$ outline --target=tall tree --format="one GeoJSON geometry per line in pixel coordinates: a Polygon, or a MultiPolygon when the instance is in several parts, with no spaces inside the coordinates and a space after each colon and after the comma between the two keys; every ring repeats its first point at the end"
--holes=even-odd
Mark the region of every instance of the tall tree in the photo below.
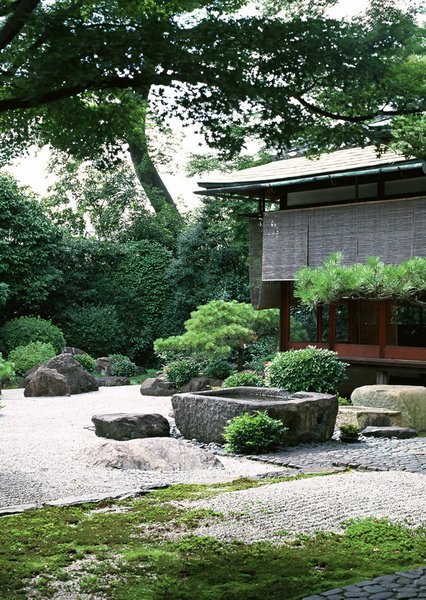
{"type": "Polygon", "coordinates": [[[293,145],[303,139],[319,150],[347,142],[363,143],[374,135],[367,126],[374,119],[391,116],[416,117],[424,112],[425,92],[421,69],[420,32],[411,13],[396,9],[394,0],[371,0],[371,9],[364,17],[349,21],[327,18],[320,11],[334,0],[264,0],[256,5],[264,9],[249,17],[237,12],[248,0],[95,0],[3,0],[2,7],[3,20],[0,30],[1,82],[0,105],[0,128],[3,158],[11,157],[32,143],[49,144],[79,158],[118,162],[124,144],[128,145],[139,178],[156,210],[167,205],[178,215],[147,152],[146,120],[148,109],[161,121],[170,116],[200,125],[209,143],[230,153],[238,151],[249,133],[259,135],[271,146],[293,145]],[[160,200],[151,193],[160,189],[164,192],[160,200]],[[306,7],[318,9],[308,15],[306,7]]]}

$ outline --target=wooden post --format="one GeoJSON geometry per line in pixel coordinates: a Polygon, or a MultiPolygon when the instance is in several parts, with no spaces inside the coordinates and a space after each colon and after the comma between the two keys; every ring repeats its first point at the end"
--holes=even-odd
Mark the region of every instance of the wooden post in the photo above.
{"type": "Polygon", "coordinates": [[[385,347],[387,343],[387,301],[383,300],[379,301],[378,312],[378,322],[379,354],[380,358],[385,358],[385,347]]]}
{"type": "Polygon", "coordinates": [[[322,342],[323,328],[323,306],[319,305],[316,310],[317,318],[317,326],[316,337],[317,337],[316,341],[318,342],[322,342]]]}
{"type": "Polygon", "coordinates": [[[328,342],[330,350],[334,350],[335,341],[336,333],[336,306],[333,304],[329,304],[329,321],[328,325],[329,337],[328,342]]]}
{"type": "Polygon", "coordinates": [[[280,326],[279,349],[281,351],[285,351],[289,349],[290,335],[290,310],[291,304],[290,287],[291,283],[288,281],[282,281],[280,287],[280,326]]]}

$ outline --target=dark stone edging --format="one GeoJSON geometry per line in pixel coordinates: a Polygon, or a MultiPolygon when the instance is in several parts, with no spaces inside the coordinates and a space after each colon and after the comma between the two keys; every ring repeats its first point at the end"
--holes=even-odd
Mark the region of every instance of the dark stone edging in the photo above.
{"type": "Polygon", "coordinates": [[[89,503],[96,503],[107,500],[123,500],[148,494],[153,491],[170,487],[168,483],[144,487],[133,491],[124,491],[113,493],[109,493],[96,496],[92,495],[78,496],[72,496],[38,504],[33,504],[29,503],[20,505],[13,505],[0,508],[0,518],[22,513],[28,510],[32,510],[45,507],[69,507],[89,503]]]}

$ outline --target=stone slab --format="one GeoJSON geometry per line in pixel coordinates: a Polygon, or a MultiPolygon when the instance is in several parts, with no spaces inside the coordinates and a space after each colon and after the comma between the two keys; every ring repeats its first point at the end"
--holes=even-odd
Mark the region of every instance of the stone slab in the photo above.
{"type": "Polygon", "coordinates": [[[336,426],[340,428],[340,426],[349,424],[354,425],[362,429],[369,426],[394,426],[403,427],[408,426],[407,422],[399,411],[390,410],[379,408],[360,406],[340,406],[339,409],[336,422],[336,426]]]}

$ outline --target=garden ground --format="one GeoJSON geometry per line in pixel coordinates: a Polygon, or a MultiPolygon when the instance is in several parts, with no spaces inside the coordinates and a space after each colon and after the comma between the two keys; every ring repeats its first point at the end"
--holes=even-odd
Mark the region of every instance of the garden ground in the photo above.
{"type": "MultiPolygon", "coordinates": [[[[155,491],[138,499],[62,508],[46,507],[2,519],[0,554],[0,599],[33,598],[49,595],[58,600],[84,598],[158,599],[162,598],[219,600],[257,598],[300,598],[340,586],[330,597],[349,597],[341,586],[397,571],[420,567],[426,563],[426,535],[424,501],[425,470],[421,461],[400,467],[383,465],[384,472],[341,471],[334,474],[308,477],[302,472],[334,470],[331,463],[350,464],[352,451],[362,455],[362,448],[355,449],[334,443],[291,448],[285,461],[285,451],[263,458],[292,466],[282,466],[226,457],[224,470],[175,474],[88,469],[74,458],[77,450],[100,442],[93,432],[90,418],[94,413],[132,411],[159,412],[167,416],[171,407],[169,398],[142,398],[136,385],[122,388],[103,388],[98,392],[65,398],[24,398],[21,390],[3,390],[0,423],[1,505],[29,503],[39,504],[67,496],[105,494],[182,481],[189,483],[155,491]],[[242,480],[229,484],[231,478],[268,474],[281,479],[242,480]],[[342,528],[340,522],[357,517],[365,519],[342,528]],[[340,452],[340,459],[323,460],[327,452],[340,452]],[[398,525],[383,521],[383,517],[405,523],[398,525]],[[298,473],[298,478],[282,479],[285,474],[298,473]],[[197,481],[211,485],[193,485],[197,481]]],[[[426,456],[425,438],[385,443],[388,458],[410,454],[417,460],[426,456]]],[[[415,595],[405,596],[394,579],[384,591],[366,584],[351,597],[372,597],[375,592],[387,597],[425,597],[419,587],[415,595]]],[[[363,448],[377,470],[380,456],[385,456],[377,442],[363,448]]],[[[413,580],[420,582],[426,576],[421,569],[413,580]]]]}

